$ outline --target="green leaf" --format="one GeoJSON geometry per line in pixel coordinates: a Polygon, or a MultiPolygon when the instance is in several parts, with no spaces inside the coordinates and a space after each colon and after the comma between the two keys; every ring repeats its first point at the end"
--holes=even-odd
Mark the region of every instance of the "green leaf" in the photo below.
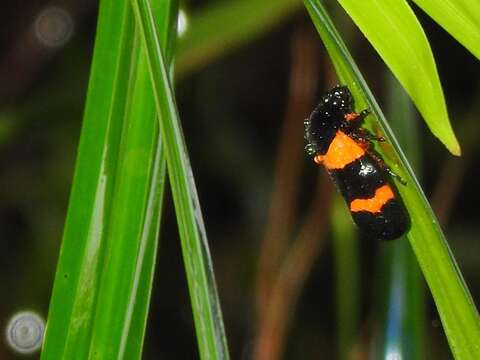
{"type": "MultiPolygon", "coordinates": [[[[122,339],[125,343],[124,357],[128,359],[140,359],[142,352],[152,288],[158,244],[158,237],[161,214],[161,210],[166,180],[166,162],[163,149],[163,143],[159,135],[158,119],[155,112],[152,135],[156,140],[156,152],[152,160],[151,168],[152,174],[145,211],[145,218],[140,236],[138,249],[139,257],[143,256],[143,261],[138,262],[134,273],[131,299],[127,319],[128,333],[127,337],[122,339]]],[[[167,62],[170,66],[173,74],[173,58],[175,42],[177,35],[176,27],[177,23],[178,5],[177,0],[163,0],[155,2],[154,11],[161,34],[161,43],[166,53],[167,62]]],[[[140,89],[145,90],[134,92],[138,98],[138,104],[133,98],[134,109],[139,110],[134,116],[141,117],[146,116],[140,105],[146,101],[147,108],[155,107],[144,46],[140,44],[141,50],[138,67],[138,84],[140,89]]],[[[148,125],[143,131],[149,131],[148,125]]]]}
{"type": "Polygon", "coordinates": [[[320,1],[316,0],[305,0],[305,4],[314,24],[322,39],[332,60],[341,83],[349,86],[355,98],[358,109],[369,108],[373,111],[370,121],[376,120],[374,125],[381,130],[392,147],[383,149],[379,147],[375,149],[382,155],[392,169],[401,175],[407,182],[407,186],[399,185],[397,188],[409,212],[411,219],[411,228],[407,235],[431,291],[439,313],[451,348],[456,358],[461,359],[480,359],[480,323],[477,310],[434,214],[427,201],[408,163],[392,133],[382,113],[357,67],[320,1]]]}
{"type": "MultiPolygon", "coordinates": [[[[158,132],[147,69],[141,69],[142,53],[137,49],[132,52],[137,55],[138,64],[133,61],[130,82],[133,87],[127,99],[123,133],[119,150],[120,154],[115,187],[110,203],[108,230],[105,236],[104,260],[97,291],[96,309],[93,321],[89,357],[102,359],[123,357],[132,318],[132,310],[137,300],[138,284],[141,266],[149,233],[143,234],[144,226],[145,209],[147,205],[150,175],[153,165],[158,132]]],[[[158,230],[158,218],[151,222],[158,230]]],[[[157,231],[153,231],[152,240],[156,242],[157,231]]],[[[155,212],[158,216],[158,204],[155,212]]],[[[139,341],[143,338],[140,332],[139,341]]]]}
{"type": "MultiPolygon", "coordinates": [[[[42,359],[95,358],[140,358],[145,330],[157,245],[160,212],[163,195],[165,174],[165,162],[159,137],[158,122],[145,55],[135,37],[134,21],[130,3],[107,0],[101,0],[96,41],[85,114],[64,236],[49,313],[47,329],[42,359]]],[[[165,24],[170,22],[167,12],[157,12],[165,35],[176,38],[175,28],[169,32],[165,24]]],[[[171,41],[164,37],[164,42],[171,41]]]]}
{"type": "Polygon", "coordinates": [[[148,0],[132,0],[137,22],[141,30],[143,42],[146,46],[152,83],[154,92],[157,110],[160,116],[160,129],[163,140],[169,176],[182,246],[183,256],[190,293],[200,355],[202,359],[225,359],[229,358],[223,323],[208,246],[207,239],[192,173],[184,141],[174,97],[158,35],[150,3],[148,0]]]}
{"type": "Polygon", "coordinates": [[[90,344],[90,332],[97,287],[99,283],[108,217],[109,205],[115,184],[115,174],[119,156],[118,149],[121,135],[123,114],[125,106],[131,53],[124,50],[130,49],[133,39],[133,22],[129,12],[128,4],[119,5],[114,1],[101,1],[87,101],[75,172],[62,245],[50,305],[42,359],[87,358],[90,344]]]}
{"type": "Polygon", "coordinates": [[[434,0],[412,0],[421,8],[448,32],[475,56],[480,60],[480,2],[468,0],[444,0],[440,1],[434,0]]]}
{"type": "Polygon", "coordinates": [[[386,0],[382,1],[374,0],[338,0],[343,7],[376,50],[406,90],[422,115],[433,134],[439,138],[453,155],[460,155],[460,147],[451,127],[441,85],[432,52],[425,34],[413,12],[405,0],[386,0]]]}

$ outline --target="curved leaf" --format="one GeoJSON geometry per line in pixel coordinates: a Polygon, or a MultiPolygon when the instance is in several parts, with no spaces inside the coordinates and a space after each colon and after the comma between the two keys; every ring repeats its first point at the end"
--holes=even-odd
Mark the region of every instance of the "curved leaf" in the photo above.
{"type": "Polygon", "coordinates": [[[458,155],[462,152],[451,127],[441,85],[432,52],[425,34],[413,12],[405,0],[362,0],[338,0],[343,7],[376,50],[400,82],[410,96],[425,120],[433,134],[439,138],[453,155],[458,155]]]}
{"type": "Polygon", "coordinates": [[[480,2],[468,0],[412,0],[421,8],[458,41],[475,56],[480,60],[480,2]]]}

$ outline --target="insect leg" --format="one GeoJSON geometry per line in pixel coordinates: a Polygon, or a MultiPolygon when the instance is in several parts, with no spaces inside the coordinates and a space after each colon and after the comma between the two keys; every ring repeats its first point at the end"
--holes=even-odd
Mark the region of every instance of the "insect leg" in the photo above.
{"type": "Polygon", "coordinates": [[[366,109],[362,110],[359,114],[358,119],[356,122],[356,123],[360,123],[372,112],[368,109],[366,109]]]}
{"type": "Polygon", "coordinates": [[[363,128],[359,128],[355,130],[358,131],[366,140],[370,141],[374,141],[385,142],[386,140],[384,137],[380,136],[378,136],[363,128]]]}
{"type": "Polygon", "coordinates": [[[384,142],[386,138],[379,136],[377,136],[366,130],[362,128],[353,127],[349,127],[347,132],[350,137],[351,137],[358,142],[363,143],[370,143],[371,141],[375,141],[384,142]]]}
{"type": "Polygon", "coordinates": [[[366,109],[364,110],[363,110],[359,113],[354,112],[348,113],[344,115],[344,119],[349,125],[350,126],[355,127],[359,127],[362,123],[365,118],[370,114],[370,110],[366,109]]]}

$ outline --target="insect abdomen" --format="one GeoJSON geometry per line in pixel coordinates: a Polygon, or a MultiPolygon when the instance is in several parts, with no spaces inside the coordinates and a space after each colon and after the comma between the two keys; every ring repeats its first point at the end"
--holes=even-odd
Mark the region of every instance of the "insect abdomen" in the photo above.
{"type": "Polygon", "coordinates": [[[409,224],[408,217],[402,203],[398,200],[396,195],[392,188],[385,178],[384,172],[372,158],[368,154],[364,154],[359,158],[340,169],[327,169],[347,203],[353,219],[361,230],[379,239],[388,240],[397,238],[407,231],[409,224]]]}

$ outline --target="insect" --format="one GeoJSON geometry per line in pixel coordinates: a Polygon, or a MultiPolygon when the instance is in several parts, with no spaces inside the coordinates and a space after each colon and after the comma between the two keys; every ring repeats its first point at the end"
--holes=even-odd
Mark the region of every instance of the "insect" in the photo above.
{"type": "Polygon", "coordinates": [[[364,118],[369,114],[369,110],[364,110],[359,113],[354,112],[354,100],[347,86],[336,86],[324,95],[320,103],[305,121],[305,138],[307,142],[306,149],[309,155],[313,155],[315,163],[324,165],[339,190],[346,201],[354,221],[363,232],[380,239],[389,240],[398,238],[408,230],[410,224],[410,220],[405,208],[394,187],[387,175],[397,177],[373,150],[371,141],[385,141],[383,137],[378,137],[361,127],[364,118]]]}

